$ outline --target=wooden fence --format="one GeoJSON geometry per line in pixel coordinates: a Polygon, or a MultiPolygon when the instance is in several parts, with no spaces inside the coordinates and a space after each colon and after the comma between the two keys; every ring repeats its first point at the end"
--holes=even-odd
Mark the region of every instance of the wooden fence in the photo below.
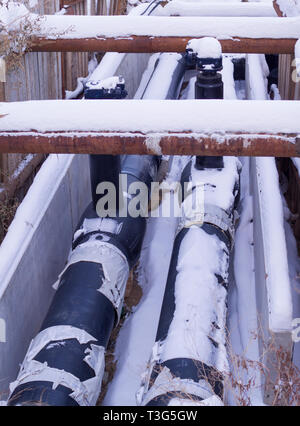
{"type": "MultiPolygon", "coordinates": [[[[55,52],[29,52],[22,58],[21,65],[18,69],[7,72],[5,84],[0,82],[0,102],[5,102],[32,100],[59,99],[64,98],[66,90],[74,90],[77,83],[77,78],[88,75],[88,66],[89,52],[70,52],[65,53],[55,52]]],[[[91,0],[39,0],[36,6],[31,11],[41,14],[54,14],[65,8],[65,13],[77,15],[94,15],[121,14],[125,12],[125,0],[91,0]]],[[[45,157],[37,154],[28,161],[21,174],[17,173],[19,164],[25,159],[26,155],[18,154],[0,154],[0,201],[4,194],[1,188],[5,187],[7,195],[11,196],[30,176],[34,170],[45,157]]],[[[26,0],[20,1],[26,4],[26,0]]]]}
{"type": "Polygon", "coordinates": [[[300,79],[296,75],[295,68],[294,55],[279,55],[279,89],[282,100],[300,100],[300,79]]]}

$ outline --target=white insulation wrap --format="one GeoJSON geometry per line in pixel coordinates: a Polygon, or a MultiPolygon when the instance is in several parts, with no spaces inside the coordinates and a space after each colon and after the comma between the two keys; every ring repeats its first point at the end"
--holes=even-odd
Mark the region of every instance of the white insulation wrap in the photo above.
{"type": "Polygon", "coordinates": [[[191,182],[195,194],[190,193],[187,187],[188,195],[185,199],[182,205],[182,215],[177,232],[178,234],[183,227],[190,227],[192,224],[201,226],[204,222],[212,224],[229,233],[233,242],[234,234],[234,221],[232,217],[232,209],[235,198],[238,192],[239,182],[239,173],[241,169],[241,162],[235,157],[223,157],[224,169],[212,169],[196,170],[195,166],[195,157],[192,162],[191,182]]]}
{"type": "MultiPolygon", "coordinates": [[[[182,396],[186,395],[187,401],[191,394],[204,401],[198,401],[197,400],[197,405],[203,405],[203,402],[210,399],[214,393],[213,389],[207,380],[200,380],[197,382],[188,379],[184,380],[174,377],[173,375],[167,367],[162,367],[151,388],[150,386],[150,379],[154,369],[157,369],[157,362],[161,361],[162,352],[165,342],[156,342],[153,347],[148,369],[142,376],[142,382],[140,387],[136,394],[136,400],[138,405],[145,405],[155,398],[163,394],[170,392],[174,392],[174,398],[180,394],[180,401],[184,400],[182,396]]],[[[172,398],[167,405],[170,405],[171,401],[176,402],[172,398]]]]}
{"type": "MultiPolygon", "coordinates": [[[[116,309],[119,319],[121,313],[122,305],[124,297],[126,285],[129,274],[129,266],[125,255],[118,249],[110,243],[105,242],[105,235],[103,236],[101,241],[97,240],[97,235],[91,235],[88,241],[78,245],[71,253],[67,265],[60,275],[60,278],[69,266],[78,262],[93,262],[101,264],[104,272],[104,281],[101,283],[99,278],[99,287],[98,291],[108,298],[116,309]]],[[[59,280],[54,284],[54,288],[58,288],[59,280]]]]}
{"type": "MultiPolygon", "coordinates": [[[[150,390],[143,400],[143,388],[141,388],[137,394],[137,401],[139,405],[142,403],[145,405],[155,398],[165,393],[170,392],[174,393],[174,397],[178,395],[179,396],[186,395],[186,400],[188,400],[189,395],[193,395],[203,399],[203,401],[210,399],[212,395],[212,390],[210,386],[206,380],[201,380],[197,383],[193,381],[189,380],[183,380],[179,378],[173,376],[169,369],[166,367],[164,367],[159,374],[150,390]]],[[[201,402],[199,399],[199,405],[203,405],[201,402]]],[[[150,377],[146,379],[150,380],[150,377]]],[[[173,400],[171,398],[170,402],[173,400]]]]}
{"type": "Polygon", "coordinates": [[[104,358],[105,348],[97,345],[91,344],[91,349],[86,350],[86,356],[83,360],[95,371],[95,376],[87,380],[82,382],[72,374],[63,370],[49,367],[46,363],[39,362],[34,359],[39,352],[45,347],[51,343],[69,339],[77,339],[81,345],[96,340],[95,338],[83,330],[70,326],[59,326],[51,327],[40,332],[32,341],[19,373],[17,380],[10,385],[11,394],[19,385],[36,381],[44,381],[53,383],[52,389],[56,389],[58,385],[62,385],[74,391],[70,395],[79,405],[84,406],[95,405],[100,392],[105,363],[104,358]]]}
{"type": "MultiPolygon", "coordinates": [[[[213,205],[229,212],[233,205],[235,197],[238,191],[239,173],[241,169],[241,162],[235,157],[223,157],[224,164],[224,168],[220,169],[213,169],[197,170],[192,166],[191,181],[204,184],[204,200],[206,204],[213,205]]],[[[194,158],[192,165],[196,164],[194,158]]]]}

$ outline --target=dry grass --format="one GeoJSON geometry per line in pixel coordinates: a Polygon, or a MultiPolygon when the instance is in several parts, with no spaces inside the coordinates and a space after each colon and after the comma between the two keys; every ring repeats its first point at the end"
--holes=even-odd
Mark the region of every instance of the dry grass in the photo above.
{"type": "Polygon", "coordinates": [[[291,351],[286,349],[278,343],[276,336],[272,334],[265,336],[261,325],[259,325],[257,332],[251,336],[252,344],[255,340],[259,340],[261,353],[258,360],[253,360],[248,357],[246,352],[241,354],[236,354],[233,349],[228,338],[227,349],[230,366],[230,372],[224,376],[224,384],[225,392],[230,393],[235,401],[235,405],[242,406],[253,406],[252,400],[253,392],[258,391],[267,399],[266,404],[273,406],[300,406],[300,370],[293,362],[291,351]]]}
{"type": "MultiPolygon", "coordinates": [[[[10,23],[18,26],[14,30],[6,27],[0,20],[0,56],[5,60],[7,71],[13,71],[23,67],[23,57],[26,51],[29,52],[32,46],[34,38],[34,34],[40,32],[41,26],[44,16],[36,14],[31,16],[28,0],[24,0],[22,1],[16,1],[16,3],[22,3],[28,8],[28,13],[18,18],[14,22],[10,23]]],[[[51,30],[51,36],[60,36],[72,31],[71,26],[62,32],[57,32],[55,29],[51,30]]],[[[6,1],[0,0],[0,7],[7,7],[6,1]]]]}
{"type": "Polygon", "coordinates": [[[109,343],[106,351],[105,358],[105,370],[103,378],[102,385],[101,393],[98,399],[97,405],[101,405],[102,402],[106,394],[109,384],[112,380],[114,376],[117,366],[117,362],[114,355],[117,338],[120,331],[125,321],[132,312],[133,307],[138,304],[142,296],[142,290],[138,283],[137,276],[137,267],[131,271],[127,284],[124,301],[124,305],[122,311],[121,318],[118,324],[114,329],[111,335],[109,343]]]}
{"type": "MultiPolygon", "coordinates": [[[[292,355],[290,351],[285,349],[277,343],[276,336],[270,336],[261,341],[261,354],[259,360],[254,360],[247,356],[246,353],[236,354],[232,347],[228,336],[226,344],[228,357],[230,367],[228,372],[221,372],[215,369],[206,372],[200,362],[197,363],[198,380],[204,380],[211,391],[211,395],[214,395],[214,389],[223,383],[224,394],[223,399],[225,405],[244,406],[252,406],[261,401],[259,395],[267,396],[268,400],[264,402],[271,406],[300,406],[300,369],[292,362],[292,355]],[[254,399],[255,394],[258,398],[254,399]]],[[[198,404],[201,405],[195,396],[188,392],[183,381],[179,388],[176,384],[177,389],[175,392],[171,377],[165,376],[166,380],[159,384],[159,395],[166,395],[166,406],[172,398],[184,399],[186,401],[190,400],[192,405],[198,404]]],[[[155,384],[155,380],[162,371],[164,367],[158,363],[153,366],[149,363],[147,367],[148,371],[152,370],[151,379],[146,394],[155,384]]],[[[251,336],[251,344],[255,340],[262,339],[262,334],[258,334],[251,336]]]]}
{"type": "Polygon", "coordinates": [[[15,198],[11,199],[5,199],[4,201],[0,202],[0,244],[1,244],[5,236],[9,226],[13,219],[15,215],[17,209],[20,204],[20,202],[15,198]]]}
{"type": "MultiPolygon", "coordinates": [[[[5,59],[7,70],[15,70],[23,66],[22,59],[26,50],[30,50],[30,46],[32,41],[32,34],[40,29],[40,24],[43,16],[37,16],[36,19],[30,19],[29,13],[13,23],[18,23],[18,29],[14,30],[8,29],[0,20],[0,57],[5,59]]],[[[7,7],[4,1],[0,1],[0,7],[7,7]]],[[[23,1],[23,5],[28,6],[27,1],[23,1]]]]}

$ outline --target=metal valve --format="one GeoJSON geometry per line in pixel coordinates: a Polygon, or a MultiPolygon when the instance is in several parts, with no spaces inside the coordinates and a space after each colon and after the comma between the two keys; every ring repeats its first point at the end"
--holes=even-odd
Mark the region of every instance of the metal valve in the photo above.
{"type": "Polygon", "coordinates": [[[125,89],[125,81],[123,77],[119,76],[113,76],[115,77],[110,77],[106,79],[98,81],[89,81],[85,86],[84,94],[86,99],[122,99],[127,96],[127,92],[125,89]]]}

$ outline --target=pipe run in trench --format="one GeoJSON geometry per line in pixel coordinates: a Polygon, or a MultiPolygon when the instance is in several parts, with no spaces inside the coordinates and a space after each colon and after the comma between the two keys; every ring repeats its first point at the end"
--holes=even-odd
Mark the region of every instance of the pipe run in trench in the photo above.
{"type": "MultiPolygon", "coordinates": [[[[105,366],[105,352],[113,327],[118,323],[121,313],[126,285],[130,270],[136,262],[139,256],[146,226],[146,217],[132,217],[128,214],[122,218],[120,214],[120,207],[124,208],[124,198],[128,198],[128,188],[122,188],[122,207],[118,203],[116,217],[100,218],[96,211],[100,198],[97,193],[98,183],[105,182],[113,183],[119,191],[119,173],[126,176],[128,186],[133,183],[144,183],[150,188],[151,182],[155,180],[160,160],[159,156],[90,156],[92,196],[93,200],[84,213],[74,237],[72,250],[67,263],[57,282],[57,290],[49,310],[38,334],[32,341],[26,355],[17,378],[10,386],[9,405],[91,406],[96,404],[100,392],[105,366]]],[[[185,66],[177,62],[167,92],[167,96],[177,96],[178,85],[184,76],[185,66]]]]}
{"type": "Polygon", "coordinates": [[[137,404],[145,406],[188,405],[192,403],[198,405],[224,405],[224,380],[229,371],[226,350],[226,320],[229,258],[234,236],[234,212],[239,190],[239,178],[240,162],[234,157],[224,158],[224,169],[197,170],[195,156],[183,171],[182,181],[191,183],[191,191],[182,203],[182,217],[176,234],[155,342],[147,369],[143,376],[141,387],[137,393],[137,404]],[[204,211],[194,210],[191,215],[191,206],[197,190],[204,193],[204,211]],[[226,195],[220,203],[220,186],[226,195]]]}

